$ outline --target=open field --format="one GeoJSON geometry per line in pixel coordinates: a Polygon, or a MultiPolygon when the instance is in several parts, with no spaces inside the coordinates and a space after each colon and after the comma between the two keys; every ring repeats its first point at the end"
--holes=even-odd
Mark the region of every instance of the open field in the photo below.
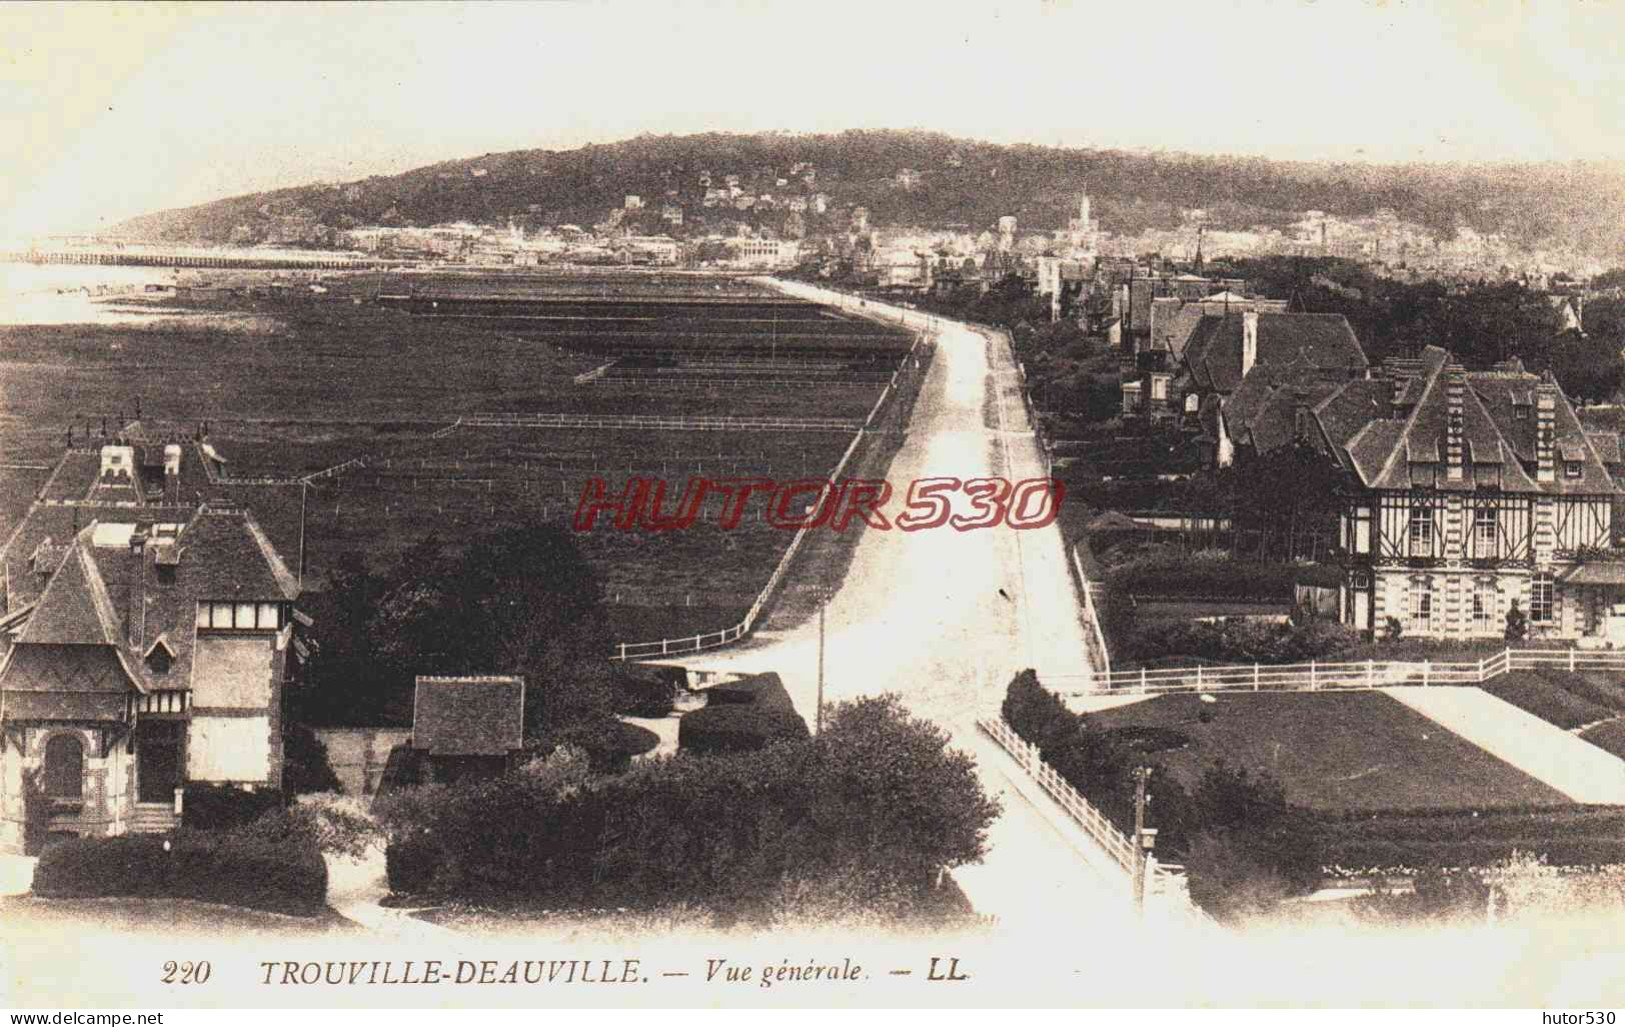
{"type": "MultiPolygon", "coordinates": [[[[852,437],[839,431],[807,433],[461,428],[439,439],[425,439],[324,483],[313,491],[309,508],[310,570],[318,575],[345,551],[358,551],[381,563],[433,531],[447,539],[488,525],[499,515],[522,508],[568,524],[590,478],[603,478],[610,496],[620,493],[629,478],[643,476],[670,482],[662,511],[675,512],[690,476],[771,478],[778,480],[827,477],[852,437]]],[[[765,496],[753,499],[737,529],[720,528],[722,497],[712,494],[689,531],[616,531],[610,515],[601,516],[592,531],[579,533],[578,540],[601,576],[608,599],[650,605],[687,606],[692,596],[709,605],[749,605],[794,533],[765,523],[765,496]]]]}
{"type": "MultiPolygon", "coordinates": [[[[655,430],[647,428],[479,427],[456,422],[476,414],[564,414],[596,417],[733,418],[862,424],[910,345],[912,334],[779,297],[756,285],[685,276],[328,275],[323,295],[273,276],[227,275],[228,291],[193,291],[191,299],[158,300],[152,322],[0,327],[0,452],[7,461],[49,463],[61,457],[70,428],[81,447],[138,415],[148,437],[191,439],[204,424],[225,477],[295,479],[356,462],[285,498],[305,502],[307,587],[320,588],[327,568],[350,551],[380,566],[432,532],[449,541],[521,509],[567,521],[590,477],[604,478],[614,493],[633,475],[670,481],[669,510],[690,476],[790,479],[828,477],[853,431],[655,430]],[[444,316],[431,305],[417,314],[376,302],[378,295],[465,297],[475,312],[519,312],[524,331],[513,331],[505,318],[444,316]],[[222,315],[203,320],[171,316],[199,309],[222,315]]],[[[731,624],[754,599],[794,534],[765,524],[759,498],[735,531],[717,528],[721,500],[712,497],[689,532],[615,532],[606,521],[579,538],[630,641],[653,629],[686,635],[724,627],[709,618],[726,611],[731,624]]],[[[34,471],[0,471],[0,523],[39,489],[46,478],[34,471]]],[[[82,498],[78,465],[51,499],[82,498]]],[[[70,461],[95,461],[92,451],[72,453],[70,461]]]]}
{"type": "Polygon", "coordinates": [[[1469,809],[1567,805],[1568,797],[1472,745],[1384,694],[1366,693],[1258,693],[1216,696],[1216,704],[1203,704],[1196,695],[1164,696],[1088,715],[1089,722],[1097,727],[1143,726],[1175,729],[1192,739],[1186,748],[1157,755],[1187,788],[1194,788],[1207,767],[1222,759],[1230,766],[1271,774],[1283,784],[1290,802],[1321,812],[1406,809],[1469,809]],[[1211,710],[1211,723],[1200,723],[1199,712],[1211,710]]]}

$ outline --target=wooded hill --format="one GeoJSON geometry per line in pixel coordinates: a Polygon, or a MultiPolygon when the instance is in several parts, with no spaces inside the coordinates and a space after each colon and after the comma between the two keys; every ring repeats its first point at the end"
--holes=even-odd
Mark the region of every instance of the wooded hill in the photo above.
{"type": "Polygon", "coordinates": [[[1355,218],[1387,209],[1446,238],[1459,226],[1504,234],[1520,244],[1574,247],[1612,260],[1625,246],[1625,167],[1617,163],[1494,165],[1303,163],[1255,158],[993,144],[916,131],[851,131],[835,135],[788,134],[652,136],[564,151],[530,150],[486,155],[348,183],[322,183],[242,196],[131,219],[114,231],[131,238],[224,242],[239,225],[258,231],[280,218],[307,218],[338,229],[363,224],[425,225],[450,221],[593,224],[634,193],[652,208],[633,220],[658,222],[662,203],[682,202],[690,220],[734,216],[757,222],[786,216],[702,209],[701,171],[710,171],[716,187],[732,174],[746,193],[788,196],[827,193],[830,213],[806,219],[809,232],[845,223],[850,206],[867,206],[873,224],[989,228],[1000,215],[1014,214],[1025,228],[1062,228],[1085,188],[1106,231],[1121,234],[1178,226],[1180,209],[1204,208],[1215,227],[1286,226],[1310,209],[1355,218]],[[907,189],[896,178],[901,168],[919,171],[918,182],[907,189]],[[790,172],[800,162],[817,169],[811,183],[790,172]]]}

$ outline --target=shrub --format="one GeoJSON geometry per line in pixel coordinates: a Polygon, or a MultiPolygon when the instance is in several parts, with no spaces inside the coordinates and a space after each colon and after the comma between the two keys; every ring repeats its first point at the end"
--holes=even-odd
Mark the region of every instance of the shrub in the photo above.
{"type": "Polygon", "coordinates": [[[744,704],[726,703],[707,707],[686,714],[679,723],[679,748],[694,753],[718,753],[758,750],[775,741],[793,741],[810,737],[804,720],[792,710],[744,704]]]}
{"type": "Polygon", "coordinates": [[[292,795],[323,792],[342,793],[342,787],[330,764],[326,746],[307,725],[295,722],[286,726],[284,733],[284,760],[283,783],[285,791],[292,795]]]}
{"type": "Polygon", "coordinates": [[[648,752],[659,746],[660,738],[656,733],[638,725],[620,722],[615,729],[619,737],[618,751],[629,762],[631,758],[648,752]]]}
{"type": "Polygon", "coordinates": [[[182,827],[203,831],[223,830],[246,825],[273,811],[286,805],[283,792],[272,789],[257,789],[253,791],[227,784],[187,784],[183,800],[182,827]]]}
{"type": "Polygon", "coordinates": [[[615,676],[619,703],[619,713],[642,718],[658,718],[667,716],[672,712],[677,691],[683,684],[684,672],[677,668],[638,668],[619,668],[615,676]]]}
{"type": "Polygon", "coordinates": [[[166,894],[164,837],[155,835],[125,835],[106,838],[85,838],[68,840],[45,849],[40,855],[34,871],[32,889],[35,894],[48,897],[72,897],[157,896],[166,894]]]}
{"type": "Polygon", "coordinates": [[[445,859],[443,851],[437,842],[425,833],[403,837],[390,842],[386,848],[386,864],[387,880],[391,891],[400,894],[422,894],[430,891],[445,859]]]}
{"type": "Polygon", "coordinates": [[[1213,622],[1188,622],[1156,625],[1141,631],[1134,644],[1135,651],[1195,657],[1222,663],[1252,663],[1277,664],[1333,659],[1343,655],[1358,643],[1358,633],[1342,625],[1323,619],[1313,619],[1302,625],[1264,622],[1239,618],[1226,618],[1213,622]]]}
{"type": "Polygon", "coordinates": [[[1292,894],[1292,888],[1282,874],[1262,859],[1239,831],[1217,830],[1198,834],[1191,840],[1185,857],[1190,898],[1199,907],[1221,921],[1233,923],[1270,912],[1282,900],[1292,894]]]}
{"type": "Polygon", "coordinates": [[[325,909],[327,871],[319,850],[309,839],[290,834],[265,835],[243,828],[209,832],[181,830],[170,838],[146,835],[74,839],[48,849],[36,865],[33,886],[35,894],[48,897],[163,897],[195,900],[298,915],[312,915],[325,909]]]}
{"type": "Polygon", "coordinates": [[[181,832],[174,841],[169,882],[170,893],[179,897],[299,915],[312,915],[325,909],[327,867],[315,842],[296,832],[269,836],[247,829],[219,832],[181,832]]]}

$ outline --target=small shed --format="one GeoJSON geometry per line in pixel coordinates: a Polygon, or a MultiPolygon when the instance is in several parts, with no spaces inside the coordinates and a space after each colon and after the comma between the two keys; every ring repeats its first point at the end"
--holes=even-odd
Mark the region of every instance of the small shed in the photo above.
{"type": "Polygon", "coordinates": [[[506,770],[522,748],[525,680],[517,676],[483,676],[449,677],[420,676],[416,678],[411,748],[421,753],[424,781],[444,782],[468,776],[497,776],[506,770]]]}

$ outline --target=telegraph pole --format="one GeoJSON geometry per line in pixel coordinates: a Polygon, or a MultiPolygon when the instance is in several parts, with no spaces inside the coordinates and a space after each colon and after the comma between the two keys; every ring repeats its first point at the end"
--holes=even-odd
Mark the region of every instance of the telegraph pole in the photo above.
{"type": "Polygon", "coordinates": [[[1143,917],[1145,898],[1145,877],[1147,854],[1144,843],[1145,833],[1145,810],[1147,799],[1147,784],[1151,771],[1149,767],[1142,766],[1135,769],[1135,812],[1133,886],[1133,895],[1136,915],[1143,917]]]}
{"type": "Polygon", "coordinates": [[[828,595],[827,589],[819,588],[818,627],[817,687],[815,713],[815,734],[822,735],[824,697],[825,630],[828,595]]]}

